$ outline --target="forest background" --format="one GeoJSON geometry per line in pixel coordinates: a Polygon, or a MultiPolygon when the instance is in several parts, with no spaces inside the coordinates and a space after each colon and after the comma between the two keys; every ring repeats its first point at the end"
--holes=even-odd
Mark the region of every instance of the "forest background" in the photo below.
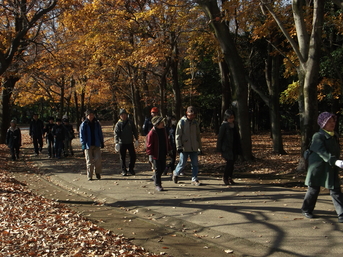
{"type": "MultiPolygon", "coordinates": [[[[277,154],[284,154],[282,134],[289,131],[301,134],[301,152],[305,150],[314,132],[318,129],[316,119],[319,112],[328,111],[340,115],[342,111],[342,65],[343,59],[342,36],[343,30],[342,13],[343,1],[301,0],[285,1],[241,0],[170,0],[166,1],[138,0],[12,0],[0,0],[0,75],[1,91],[0,122],[0,143],[4,143],[6,131],[10,120],[14,118],[21,123],[28,123],[33,113],[39,113],[43,120],[50,116],[57,118],[67,114],[71,121],[79,124],[86,108],[96,109],[99,120],[117,120],[119,108],[126,108],[140,130],[152,106],[157,106],[163,116],[174,115],[180,119],[188,105],[195,105],[199,111],[198,116],[203,130],[217,131],[225,110],[231,108],[235,111],[243,148],[243,160],[253,160],[251,134],[270,129],[273,151],[277,154]]],[[[299,152],[299,171],[304,167],[303,157],[299,152]]]]}

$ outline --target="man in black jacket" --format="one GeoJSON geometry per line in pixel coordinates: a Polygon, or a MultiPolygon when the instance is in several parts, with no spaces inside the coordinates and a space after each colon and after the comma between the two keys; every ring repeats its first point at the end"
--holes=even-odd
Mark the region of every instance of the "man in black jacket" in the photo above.
{"type": "Polygon", "coordinates": [[[43,121],[38,118],[38,114],[34,113],[36,114],[33,114],[33,118],[30,124],[30,127],[29,132],[30,136],[33,141],[34,149],[36,156],[42,151],[43,145],[44,128],[44,124],[43,121]]]}

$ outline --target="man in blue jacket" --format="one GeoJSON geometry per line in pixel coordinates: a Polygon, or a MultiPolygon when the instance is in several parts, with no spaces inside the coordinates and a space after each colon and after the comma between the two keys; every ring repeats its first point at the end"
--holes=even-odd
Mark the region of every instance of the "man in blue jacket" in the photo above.
{"type": "Polygon", "coordinates": [[[104,139],[102,129],[99,121],[95,119],[94,111],[90,110],[85,111],[86,118],[80,126],[80,131],[79,133],[81,145],[85,155],[87,170],[87,174],[88,180],[93,180],[93,173],[95,173],[97,179],[101,179],[102,168],[101,159],[101,152],[100,148],[104,148],[104,139]]]}

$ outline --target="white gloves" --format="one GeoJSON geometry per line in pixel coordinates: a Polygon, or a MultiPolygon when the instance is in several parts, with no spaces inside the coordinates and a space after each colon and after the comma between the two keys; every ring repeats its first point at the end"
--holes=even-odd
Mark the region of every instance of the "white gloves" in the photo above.
{"type": "Polygon", "coordinates": [[[343,169],[343,161],[341,160],[337,160],[335,163],[336,166],[342,169],[343,169]]]}
{"type": "Polygon", "coordinates": [[[137,148],[138,148],[139,144],[138,140],[137,139],[134,143],[134,147],[137,148]]]}
{"type": "Polygon", "coordinates": [[[115,151],[118,152],[119,152],[120,148],[120,145],[119,144],[115,144],[115,151]]]}

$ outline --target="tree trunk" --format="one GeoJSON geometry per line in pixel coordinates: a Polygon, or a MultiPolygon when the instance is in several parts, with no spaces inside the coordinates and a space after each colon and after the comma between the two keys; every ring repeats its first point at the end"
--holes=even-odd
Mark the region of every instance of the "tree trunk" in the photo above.
{"type": "Polygon", "coordinates": [[[221,107],[220,120],[223,120],[225,110],[229,109],[231,104],[230,104],[232,100],[230,88],[229,77],[229,69],[227,64],[225,61],[221,61],[218,65],[219,65],[221,81],[222,91],[222,102],[221,107]]]}
{"type": "MultiPolygon", "coordinates": [[[[295,17],[297,31],[299,42],[299,50],[301,55],[299,68],[298,69],[300,88],[303,94],[299,101],[303,101],[303,110],[299,110],[301,115],[302,122],[301,123],[301,136],[302,140],[301,145],[301,152],[299,164],[297,168],[299,170],[304,170],[305,166],[304,167],[303,153],[306,149],[313,135],[318,128],[317,122],[318,110],[317,95],[318,75],[320,66],[320,57],[322,38],[322,28],[324,17],[324,1],[316,0],[313,3],[313,17],[311,34],[306,34],[307,38],[301,35],[307,33],[306,26],[303,24],[305,19],[302,6],[295,0],[293,4],[293,14],[295,17]]],[[[299,103],[301,109],[302,103],[299,103]]]]}
{"type": "Polygon", "coordinates": [[[216,0],[197,0],[197,3],[201,6],[208,17],[212,26],[224,56],[224,58],[229,68],[232,81],[232,86],[234,87],[233,94],[233,99],[236,103],[236,116],[239,127],[244,160],[249,160],[253,159],[252,153],[251,132],[249,119],[248,98],[248,83],[247,83],[245,70],[242,59],[239,55],[228,27],[225,23],[221,21],[221,13],[216,0]]]}
{"type": "MultiPolygon", "coordinates": [[[[279,55],[274,56],[269,54],[270,51],[268,51],[268,58],[266,62],[266,70],[265,68],[266,76],[266,81],[268,86],[269,96],[269,108],[270,114],[271,132],[273,144],[273,152],[277,154],[286,154],[285,149],[284,151],[281,131],[280,118],[280,110],[279,99],[280,95],[279,82],[279,71],[281,64],[281,56],[279,55]]],[[[268,48],[271,48],[270,44],[268,48]]]]}
{"type": "Polygon", "coordinates": [[[2,86],[0,110],[0,144],[4,144],[6,140],[6,133],[8,128],[10,124],[11,117],[10,116],[11,111],[10,110],[10,101],[12,93],[16,83],[19,79],[18,77],[9,77],[4,79],[4,82],[2,86]]]}
{"type": "Polygon", "coordinates": [[[172,85],[174,96],[174,105],[173,105],[175,109],[173,110],[177,120],[178,120],[183,116],[183,112],[181,106],[181,98],[179,80],[178,71],[179,61],[179,53],[177,43],[175,42],[173,46],[173,52],[171,60],[171,69],[172,81],[172,85]]]}

